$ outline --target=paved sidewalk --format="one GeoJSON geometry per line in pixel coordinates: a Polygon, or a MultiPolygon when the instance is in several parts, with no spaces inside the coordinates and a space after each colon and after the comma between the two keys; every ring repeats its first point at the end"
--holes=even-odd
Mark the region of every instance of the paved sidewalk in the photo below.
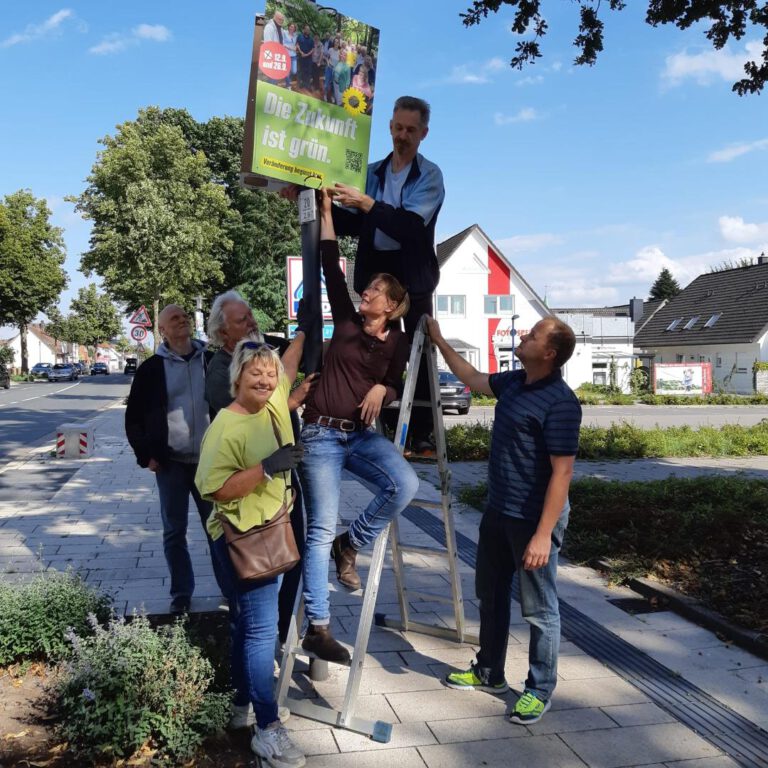
{"type": "MultiPolygon", "coordinates": [[[[503,717],[514,701],[514,692],[501,697],[445,689],[440,680],[449,668],[466,668],[476,649],[419,634],[373,629],[356,714],[394,723],[392,740],[386,744],[295,716],[288,723],[313,768],[440,768],[520,765],[529,768],[630,768],[733,768],[740,765],[768,765],[768,754],[756,762],[729,757],[722,739],[701,737],[690,725],[686,707],[669,708],[670,698],[649,693],[646,683],[677,679],[689,686],[692,708],[695,696],[711,697],[712,708],[737,713],[761,728],[768,729],[768,663],[669,612],[630,615],[611,601],[636,595],[628,590],[608,587],[596,572],[564,563],[560,571],[560,588],[572,632],[564,631],[557,689],[551,710],[539,724],[528,727],[513,726],[503,717]],[[611,638],[624,640],[649,671],[642,680],[598,659],[600,648],[588,653],[587,631],[609,632],[611,638]]],[[[0,502],[0,579],[22,579],[42,567],[78,567],[88,582],[114,592],[120,612],[143,606],[150,614],[168,610],[168,576],[163,556],[155,482],[150,473],[138,468],[122,432],[123,407],[115,406],[96,418],[96,456],[85,461],[55,460],[42,451],[0,470],[0,479],[54,469],[73,473],[63,487],[46,500],[26,498],[0,502]]],[[[747,462],[673,461],[581,464],[578,472],[606,478],[641,479],[676,474],[743,471],[768,478],[768,457],[747,462]]],[[[190,513],[190,536],[198,581],[192,611],[215,610],[220,603],[197,514],[190,513]]],[[[346,592],[331,579],[333,626],[341,641],[352,644],[362,603],[361,593],[346,592]]],[[[348,671],[332,667],[329,680],[313,684],[297,673],[290,696],[307,696],[340,707],[348,671]]],[[[527,667],[527,627],[517,612],[510,630],[507,676],[511,686],[519,692],[527,667]]],[[[414,583],[426,590],[449,594],[449,582],[442,563],[435,558],[407,556],[414,583]]],[[[370,496],[363,487],[351,480],[342,483],[342,517],[351,517],[370,496]]],[[[396,617],[398,610],[390,562],[387,557],[377,610],[396,617]]],[[[466,561],[461,567],[469,631],[477,630],[478,610],[474,596],[472,567],[466,561]]],[[[463,542],[476,541],[479,512],[456,505],[456,529],[463,542]]],[[[411,602],[420,619],[440,624],[450,623],[449,612],[439,603],[411,602]]],[[[482,465],[453,464],[454,483],[474,483],[485,478],[482,465]]],[[[419,544],[435,543],[420,525],[405,516],[401,522],[402,537],[419,544]]],[[[421,496],[437,498],[429,466],[417,467],[423,479],[421,496]]],[[[361,574],[365,582],[369,556],[360,556],[361,574]]]]}

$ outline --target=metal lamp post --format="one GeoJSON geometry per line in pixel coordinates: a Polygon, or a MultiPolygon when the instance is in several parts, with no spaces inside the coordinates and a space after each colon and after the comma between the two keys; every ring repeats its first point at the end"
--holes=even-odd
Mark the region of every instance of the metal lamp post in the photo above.
{"type": "Polygon", "coordinates": [[[511,325],[510,334],[512,339],[511,354],[510,362],[511,366],[511,370],[515,370],[516,367],[515,362],[515,354],[514,350],[516,337],[515,322],[519,318],[519,314],[514,314],[511,318],[511,325]]]}

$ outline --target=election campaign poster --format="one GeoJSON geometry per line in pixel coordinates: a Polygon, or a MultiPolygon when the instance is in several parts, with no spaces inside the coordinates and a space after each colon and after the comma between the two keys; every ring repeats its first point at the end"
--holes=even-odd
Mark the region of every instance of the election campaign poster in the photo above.
{"type": "Polygon", "coordinates": [[[654,363],[653,368],[653,390],[655,394],[692,395],[708,394],[712,392],[712,363],[697,363],[691,362],[689,363],[654,363]]]}
{"type": "Polygon", "coordinates": [[[257,17],[252,56],[241,179],[246,186],[277,188],[286,182],[316,189],[342,182],[364,191],[365,186],[379,47],[379,30],[328,8],[321,8],[305,2],[279,2],[267,0],[264,17],[257,17]]]}

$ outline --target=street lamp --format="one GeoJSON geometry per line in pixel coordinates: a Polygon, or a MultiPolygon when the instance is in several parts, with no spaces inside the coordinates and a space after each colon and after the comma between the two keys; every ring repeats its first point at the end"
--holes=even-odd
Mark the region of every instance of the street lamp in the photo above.
{"type": "Polygon", "coordinates": [[[511,370],[515,371],[515,355],[514,351],[515,347],[516,332],[515,327],[515,321],[519,318],[519,314],[514,314],[511,318],[511,326],[510,333],[512,341],[511,354],[510,362],[511,364],[511,370]]]}

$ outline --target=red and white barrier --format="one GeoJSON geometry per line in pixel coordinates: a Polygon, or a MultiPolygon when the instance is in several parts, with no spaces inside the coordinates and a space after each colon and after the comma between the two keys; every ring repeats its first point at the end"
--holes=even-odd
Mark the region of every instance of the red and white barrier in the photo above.
{"type": "Polygon", "coordinates": [[[56,455],[60,458],[86,458],[93,454],[95,446],[94,432],[91,426],[77,424],[64,424],[57,429],[56,442],[56,455]]]}

